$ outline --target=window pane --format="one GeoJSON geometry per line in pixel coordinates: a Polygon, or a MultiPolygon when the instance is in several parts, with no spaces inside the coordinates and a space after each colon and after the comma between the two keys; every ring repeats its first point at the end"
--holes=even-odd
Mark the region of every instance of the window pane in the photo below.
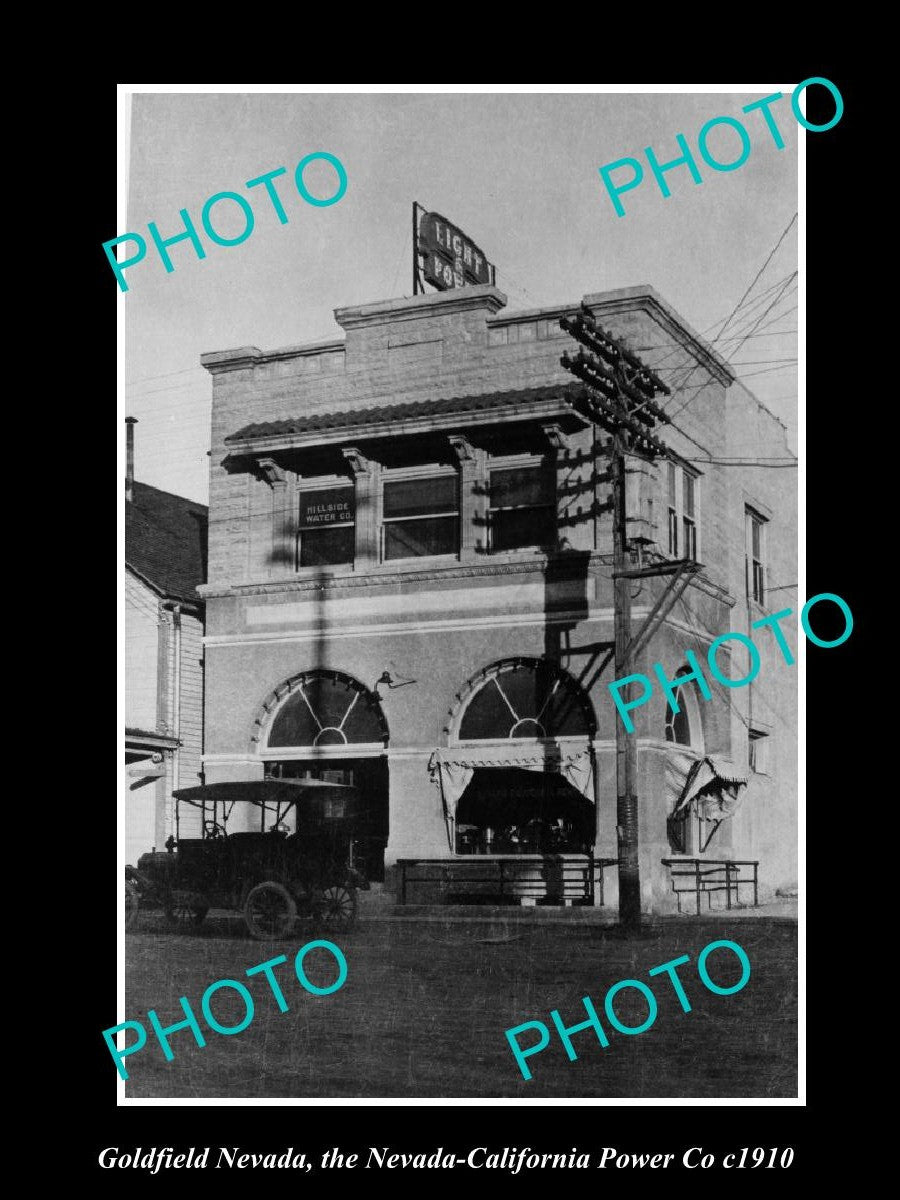
{"type": "Polygon", "coordinates": [[[505,469],[492,471],[490,475],[490,505],[495,508],[555,503],[555,477],[553,471],[540,466],[505,469]]]}
{"type": "Polygon", "coordinates": [[[764,603],[764,576],[763,567],[761,563],[754,561],[752,565],[753,573],[753,598],[761,604],[764,603]]]}
{"type": "Polygon", "coordinates": [[[677,516],[674,508],[668,509],[668,552],[671,557],[677,558],[678,554],[678,535],[677,516]]]}
{"type": "Polygon", "coordinates": [[[693,521],[684,518],[683,522],[684,538],[684,557],[691,560],[696,560],[696,527],[693,521]]]}
{"type": "Polygon", "coordinates": [[[499,509],[491,514],[491,549],[494,553],[524,548],[553,549],[556,544],[556,518],[555,507],[540,508],[499,509]]]}
{"type": "Polygon", "coordinates": [[[761,523],[751,516],[751,531],[752,553],[754,558],[758,559],[762,556],[760,554],[761,532],[761,523]]]}
{"type": "Polygon", "coordinates": [[[458,496],[457,477],[449,475],[423,479],[384,482],[384,505],[383,514],[385,518],[410,516],[444,512],[455,512],[458,508],[458,496]]]}
{"type": "Polygon", "coordinates": [[[682,703],[679,713],[674,714],[673,721],[674,741],[679,744],[691,745],[691,736],[689,719],[685,708],[682,703]]]}
{"type": "Polygon", "coordinates": [[[676,487],[676,468],[674,464],[670,462],[668,464],[668,497],[669,503],[673,508],[676,504],[676,498],[677,494],[676,487]]]}
{"type": "Polygon", "coordinates": [[[384,523],[384,560],[436,555],[456,554],[458,550],[458,517],[450,516],[384,523]]]}
{"type": "Polygon", "coordinates": [[[352,525],[339,527],[329,526],[302,530],[300,536],[300,566],[306,567],[352,563],[354,559],[355,530],[352,525]]]}
{"type": "Polygon", "coordinates": [[[683,510],[685,515],[692,517],[696,514],[694,512],[695,496],[695,478],[684,471],[683,476],[683,510]]]}
{"type": "Polygon", "coordinates": [[[667,705],[665,721],[665,740],[685,745],[691,745],[691,735],[690,724],[685,705],[682,689],[678,688],[675,692],[675,700],[679,707],[679,713],[674,713],[671,707],[667,705]]]}
{"type": "Polygon", "coordinates": [[[354,518],[355,498],[353,486],[341,486],[334,488],[302,491],[300,497],[299,525],[301,529],[315,528],[325,525],[353,522],[354,518]]]}

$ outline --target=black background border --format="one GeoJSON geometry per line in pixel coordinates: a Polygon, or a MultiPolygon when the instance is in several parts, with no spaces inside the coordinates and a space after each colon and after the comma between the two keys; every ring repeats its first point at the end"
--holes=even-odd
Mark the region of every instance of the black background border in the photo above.
{"type": "MultiPolygon", "coordinates": [[[[82,881],[84,906],[96,915],[75,940],[73,971],[80,983],[67,1010],[67,1035],[54,1072],[64,1093],[67,1169],[122,1186],[147,1174],[142,1171],[99,1171],[98,1156],[105,1147],[133,1148],[238,1145],[247,1153],[280,1153],[288,1144],[313,1156],[337,1144],[346,1154],[388,1144],[397,1153],[432,1152],[438,1144],[461,1153],[476,1145],[532,1147],[537,1152],[586,1152],[613,1145],[623,1153],[677,1153],[698,1144],[720,1156],[743,1145],[795,1147],[794,1169],[820,1165],[827,1146],[811,1133],[835,1087],[833,1062],[824,1087],[814,1030],[809,1028],[808,1105],[709,1106],[679,1105],[592,1106],[588,1104],[516,1106],[501,1101],[486,1107],[433,1105],[225,1106],[117,1107],[115,1073],[99,1032],[115,1020],[116,968],[116,914],[109,908],[112,880],[107,864],[116,863],[114,801],[102,785],[90,817],[96,868],[82,881]]],[[[867,575],[857,569],[862,489],[850,488],[851,450],[863,444],[856,432],[865,409],[857,372],[836,370],[836,359],[863,324],[852,316],[854,301],[867,295],[872,256],[864,247],[869,197],[852,189],[871,134],[867,80],[836,55],[814,57],[806,51],[752,69],[728,69],[733,78],[803,79],[823,75],[838,85],[846,105],[841,123],[825,133],[807,133],[807,447],[807,597],[827,590],[845,597],[855,615],[854,635],[839,649],[807,648],[807,895],[824,897],[808,914],[807,961],[829,954],[825,900],[831,893],[823,829],[832,826],[849,777],[850,741],[840,736],[840,698],[851,694],[872,635],[865,615],[867,575]],[[851,424],[847,410],[860,416],[851,424]]],[[[95,126],[108,134],[78,148],[80,170],[93,154],[95,179],[104,183],[80,198],[86,212],[78,228],[91,232],[80,247],[82,276],[93,299],[91,340],[97,352],[97,418],[107,431],[106,405],[116,386],[113,344],[117,289],[100,244],[117,233],[111,199],[116,184],[113,82],[95,85],[95,126]]],[[[827,121],[833,113],[831,98],[818,89],[806,100],[809,120],[827,121]]],[[[534,1172],[493,1172],[481,1178],[534,1179],[534,1172]]],[[[276,1186],[308,1176],[263,1172],[276,1186]]],[[[154,1178],[170,1183],[186,1173],[162,1172],[154,1178]]],[[[310,1178],[348,1181],[347,1172],[310,1178]]],[[[719,111],[718,96],[710,93],[710,116],[719,111]]],[[[221,1182],[205,1173],[196,1182],[221,1182]]],[[[444,1177],[456,1181],[460,1168],[444,1177]]]]}

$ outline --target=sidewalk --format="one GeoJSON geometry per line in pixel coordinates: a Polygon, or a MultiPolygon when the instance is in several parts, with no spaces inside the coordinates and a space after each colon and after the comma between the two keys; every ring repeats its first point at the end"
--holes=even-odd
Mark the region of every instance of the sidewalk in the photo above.
{"type": "MultiPolygon", "coordinates": [[[[361,892],[359,896],[358,920],[362,923],[375,922],[447,924],[484,924],[510,926],[555,924],[586,926],[617,926],[619,913],[614,906],[594,907],[529,906],[507,905],[397,905],[390,896],[361,892]]],[[[643,922],[650,928],[675,921],[692,922],[724,918],[741,920],[764,918],[796,922],[798,917],[798,904],[796,900],[781,900],[755,907],[705,910],[698,916],[693,913],[646,915],[643,922]]]]}

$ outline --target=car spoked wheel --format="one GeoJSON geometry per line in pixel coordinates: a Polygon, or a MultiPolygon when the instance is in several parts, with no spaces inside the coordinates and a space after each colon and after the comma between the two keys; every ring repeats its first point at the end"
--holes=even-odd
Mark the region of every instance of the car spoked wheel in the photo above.
{"type": "Polygon", "coordinates": [[[208,906],[204,897],[194,893],[182,893],[176,892],[165,907],[166,920],[171,927],[185,932],[202,924],[208,912],[208,906]]]}
{"type": "Polygon", "coordinates": [[[130,930],[135,926],[138,916],[140,905],[140,899],[138,889],[134,883],[126,879],[125,882],[125,929],[130,930]]]}
{"type": "Polygon", "coordinates": [[[346,885],[341,884],[328,886],[322,890],[318,897],[316,905],[316,916],[329,925],[340,927],[349,926],[355,920],[357,913],[357,898],[355,889],[346,885]]]}
{"type": "Polygon", "coordinates": [[[297,912],[295,901],[285,887],[277,882],[270,881],[256,885],[248,894],[244,908],[244,915],[246,926],[253,937],[260,940],[279,938],[288,936],[293,929],[297,912]]]}

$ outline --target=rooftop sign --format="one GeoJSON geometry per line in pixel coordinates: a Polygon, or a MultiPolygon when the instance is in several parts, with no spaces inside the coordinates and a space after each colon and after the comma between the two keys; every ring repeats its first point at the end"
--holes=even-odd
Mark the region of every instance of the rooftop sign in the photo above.
{"type": "MultiPolygon", "coordinates": [[[[421,258],[421,268],[424,279],[437,289],[442,290],[495,282],[495,270],[480,248],[457,227],[439,213],[426,211],[414,202],[415,250],[417,258],[421,258]]],[[[418,260],[415,265],[415,278],[418,283],[419,265],[418,260]]]]}

